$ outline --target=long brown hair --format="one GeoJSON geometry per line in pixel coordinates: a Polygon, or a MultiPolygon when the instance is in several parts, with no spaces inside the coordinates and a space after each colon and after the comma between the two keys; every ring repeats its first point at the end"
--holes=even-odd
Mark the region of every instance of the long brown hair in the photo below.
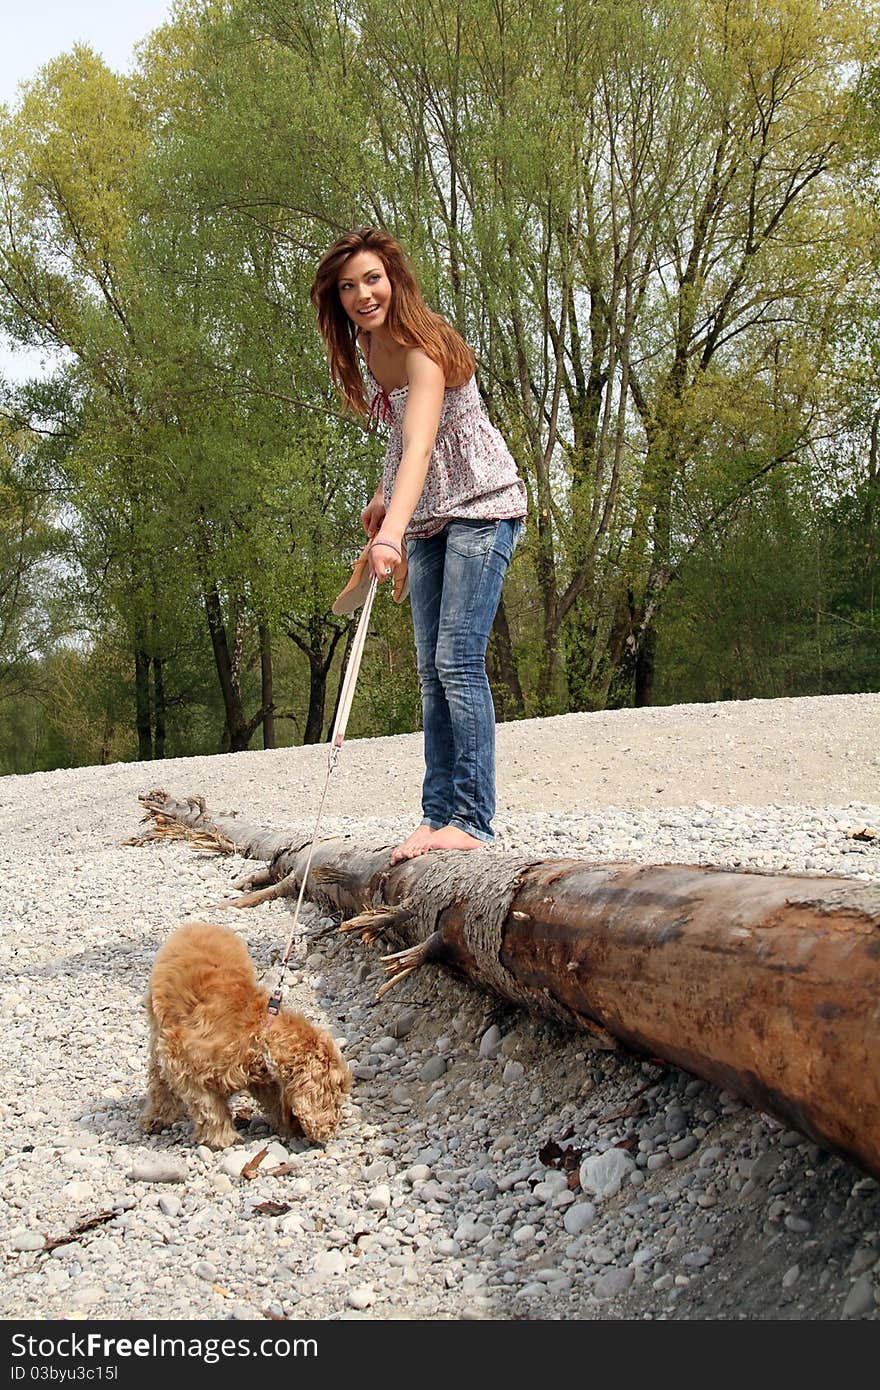
{"type": "Polygon", "coordinates": [[[445,320],[426,305],[417,279],[400,244],[387,231],[362,226],[340,236],[320,259],[309,295],[318,315],[318,325],[326,346],[332,380],[348,408],[361,415],[368,415],[368,408],[356,347],[358,329],[343,309],[339,296],[337,282],[343,263],[354,254],[367,250],[376,253],[383,262],[392,290],[386,324],[394,341],[404,346],[421,348],[443,371],[447,382],[457,386],[474,373],[474,354],[462,338],[445,320]]]}

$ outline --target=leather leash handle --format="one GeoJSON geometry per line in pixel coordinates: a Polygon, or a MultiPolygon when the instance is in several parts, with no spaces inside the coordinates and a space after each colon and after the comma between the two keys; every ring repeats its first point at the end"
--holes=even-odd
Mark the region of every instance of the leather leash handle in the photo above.
{"type": "Polygon", "coordinates": [[[372,606],[377,589],[378,578],[373,576],[365,599],[344,675],[339,704],[330,742],[330,751],[331,765],[334,765],[339,751],[342,747],[364,649],[372,606]]]}

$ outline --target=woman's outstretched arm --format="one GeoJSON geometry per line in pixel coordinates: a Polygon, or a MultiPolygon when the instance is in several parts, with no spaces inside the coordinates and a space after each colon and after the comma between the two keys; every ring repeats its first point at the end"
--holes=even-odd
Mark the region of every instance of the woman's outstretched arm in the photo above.
{"type": "Polygon", "coordinates": [[[403,535],[421,496],[438,429],[445,388],[444,371],[420,349],[412,349],[407,354],[406,362],[409,387],[403,426],[403,451],[391,498],[385,499],[386,513],[370,554],[371,572],[384,579],[386,570],[401,553],[403,535]]]}

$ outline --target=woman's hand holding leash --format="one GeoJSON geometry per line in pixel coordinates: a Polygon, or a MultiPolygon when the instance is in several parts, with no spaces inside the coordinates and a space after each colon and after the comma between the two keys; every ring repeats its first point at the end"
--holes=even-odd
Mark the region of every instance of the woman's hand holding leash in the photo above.
{"type": "Polygon", "coordinates": [[[378,535],[374,538],[370,548],[369,565],[371,575],[381,581],[391,577],[395,569],[402,559],[402,547],[400,543],[389,537],[378,535]]]}

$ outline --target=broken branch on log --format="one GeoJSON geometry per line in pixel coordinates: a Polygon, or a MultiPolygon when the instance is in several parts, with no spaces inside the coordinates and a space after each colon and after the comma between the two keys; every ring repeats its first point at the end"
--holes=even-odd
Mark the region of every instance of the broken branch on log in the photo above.
{"type": "MultiPolygon", "coordinates": [[[[484,851],[432,853],[390,867],[387,851],[337,838],[315,846],[308,895],[327,910],[363,916],[366,909],[395,914],[382,932],[413,952],[386,957],[387,987],[429,958],[504,997],[642,1055],[665,1060],[738,1095],[880,1177],[880,886],[846,878],[729,870],[687,865],[592,864],[574,859],[530,860],[484,851]]],[[[163,792],[140,798],[155,819],[234,842],[240,855],[269,861],[272,878],[303,873],[307,848],[277,833],[208,817],[202,802],[175,802],[163,792]]]]}

